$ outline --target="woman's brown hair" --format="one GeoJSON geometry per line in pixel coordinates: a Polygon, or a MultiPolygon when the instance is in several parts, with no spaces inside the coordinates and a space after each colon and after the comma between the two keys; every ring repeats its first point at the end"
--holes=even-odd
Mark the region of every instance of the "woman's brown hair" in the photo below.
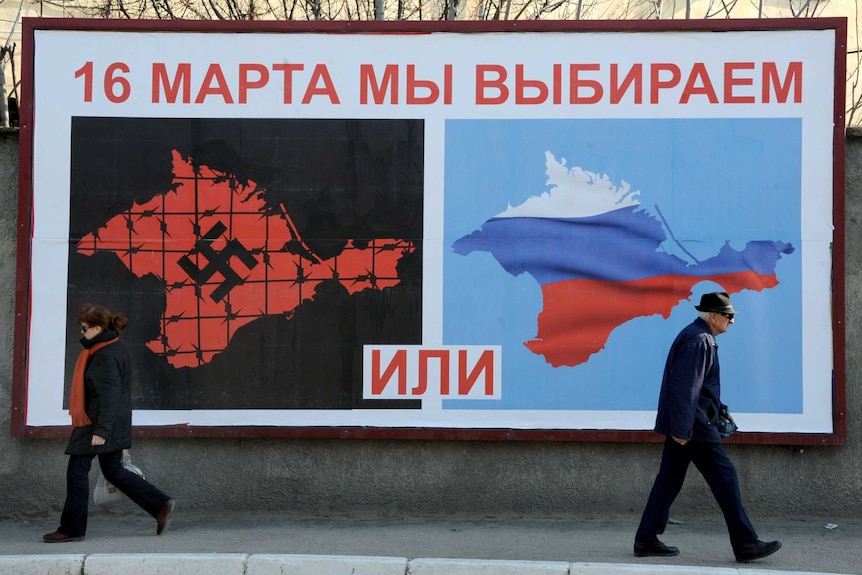
{"type": "Polygon", "coordinates": [[[113,314],[109,309],[103,306],[88,303],[84,303],[79,309],[77,316],[77,320],[80,324],[84,324],[91,327],[98,326],[107,331],[113,331],[118,333],[125,329],[129,322],[128,318],[122,313],[113,314]]]}

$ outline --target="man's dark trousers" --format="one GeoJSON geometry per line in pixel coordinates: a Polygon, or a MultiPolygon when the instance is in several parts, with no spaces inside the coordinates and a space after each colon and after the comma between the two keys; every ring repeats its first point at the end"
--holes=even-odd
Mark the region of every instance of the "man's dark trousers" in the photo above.
{"type": "Polygon", "coordinates": [[[721,443],[690,441],[684,447],[668,436],[665,441],[661,464],[635,537],[636,542],[648,543],[653,541],[664,532],[668,522],[670,507],[682,488],[689,463],[693,463],[705,479],[722,511],[728,528],[731,544],[735,548],[741,545],[757,541],[758,537],[743,508],[737,474],[721,443]]]}

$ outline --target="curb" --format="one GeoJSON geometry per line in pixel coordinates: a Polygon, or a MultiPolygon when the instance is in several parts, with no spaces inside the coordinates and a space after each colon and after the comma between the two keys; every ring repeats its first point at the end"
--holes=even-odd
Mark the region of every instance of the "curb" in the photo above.
{"type": "MultiPolygon", "coordinates": [[[[804,572],[738,568],[715,568],[660,565],[555,562],[417,558],[320,555],[297,555],[210,553],[181,554],[166,553],[160,554],[24,555],[0,556],[0,575],[113,575],[117,573],[134,573],[138,575],[616,575],[620,574],[653,575],[790,575],[804,572]]],[[[805,575],[839,575],[835,574],[805,572],[805,575]]]]}
{"type": "Polygon", "coordinates": [[[79,575],[84,573],[85,555],[15,555],[11,556],[0,556],[0,575],[79,575]]]}

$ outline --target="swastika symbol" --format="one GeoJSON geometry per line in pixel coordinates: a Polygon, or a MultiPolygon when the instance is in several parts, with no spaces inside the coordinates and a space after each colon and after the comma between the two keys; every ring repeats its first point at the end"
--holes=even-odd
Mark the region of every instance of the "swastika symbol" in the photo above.
{"type": "Polygon", "coordinates": [[[219,302],[235,287],[244,283],[244,279],[238,275],[230,265],[231,257],[236,256],[243,263],[248,270],[253,269],[259,262],[242,244],[239,240],[235,238],[228,241],[224,249],[218,251],[212,248],[212,243],[218,239],[227,229],[223,223],[218,222],[198,240],[190,254],[199,254],[206,258],[208,262],[206,266],[201,269],[189,258],[189,254],[182,256],[177,263],[197,285],[204,285],[214,274],[218,273],[224,278],[222,282],[211,294],[213,301],[219,302]]]}

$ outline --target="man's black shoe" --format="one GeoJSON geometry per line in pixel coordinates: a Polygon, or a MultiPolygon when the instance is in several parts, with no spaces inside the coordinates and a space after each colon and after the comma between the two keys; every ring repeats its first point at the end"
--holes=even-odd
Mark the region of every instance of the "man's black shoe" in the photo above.
{"type": "Polygon", "coordinates": [[[734,549],[734,552],[737,562],[748,562],[767,557],[778,551],[781,547],[781,541],[764,542],[759,540],[753,543],[742,545],[734,549]]]}
{"type": "Polygon", "coordinates": [[[655,541],[642,543],[640,542],[635,542],[634,547],[634,555],[637,557],[669,557],[679,555],[679,549],[676,547],[668,546],[656,539],[655,541]]]}

